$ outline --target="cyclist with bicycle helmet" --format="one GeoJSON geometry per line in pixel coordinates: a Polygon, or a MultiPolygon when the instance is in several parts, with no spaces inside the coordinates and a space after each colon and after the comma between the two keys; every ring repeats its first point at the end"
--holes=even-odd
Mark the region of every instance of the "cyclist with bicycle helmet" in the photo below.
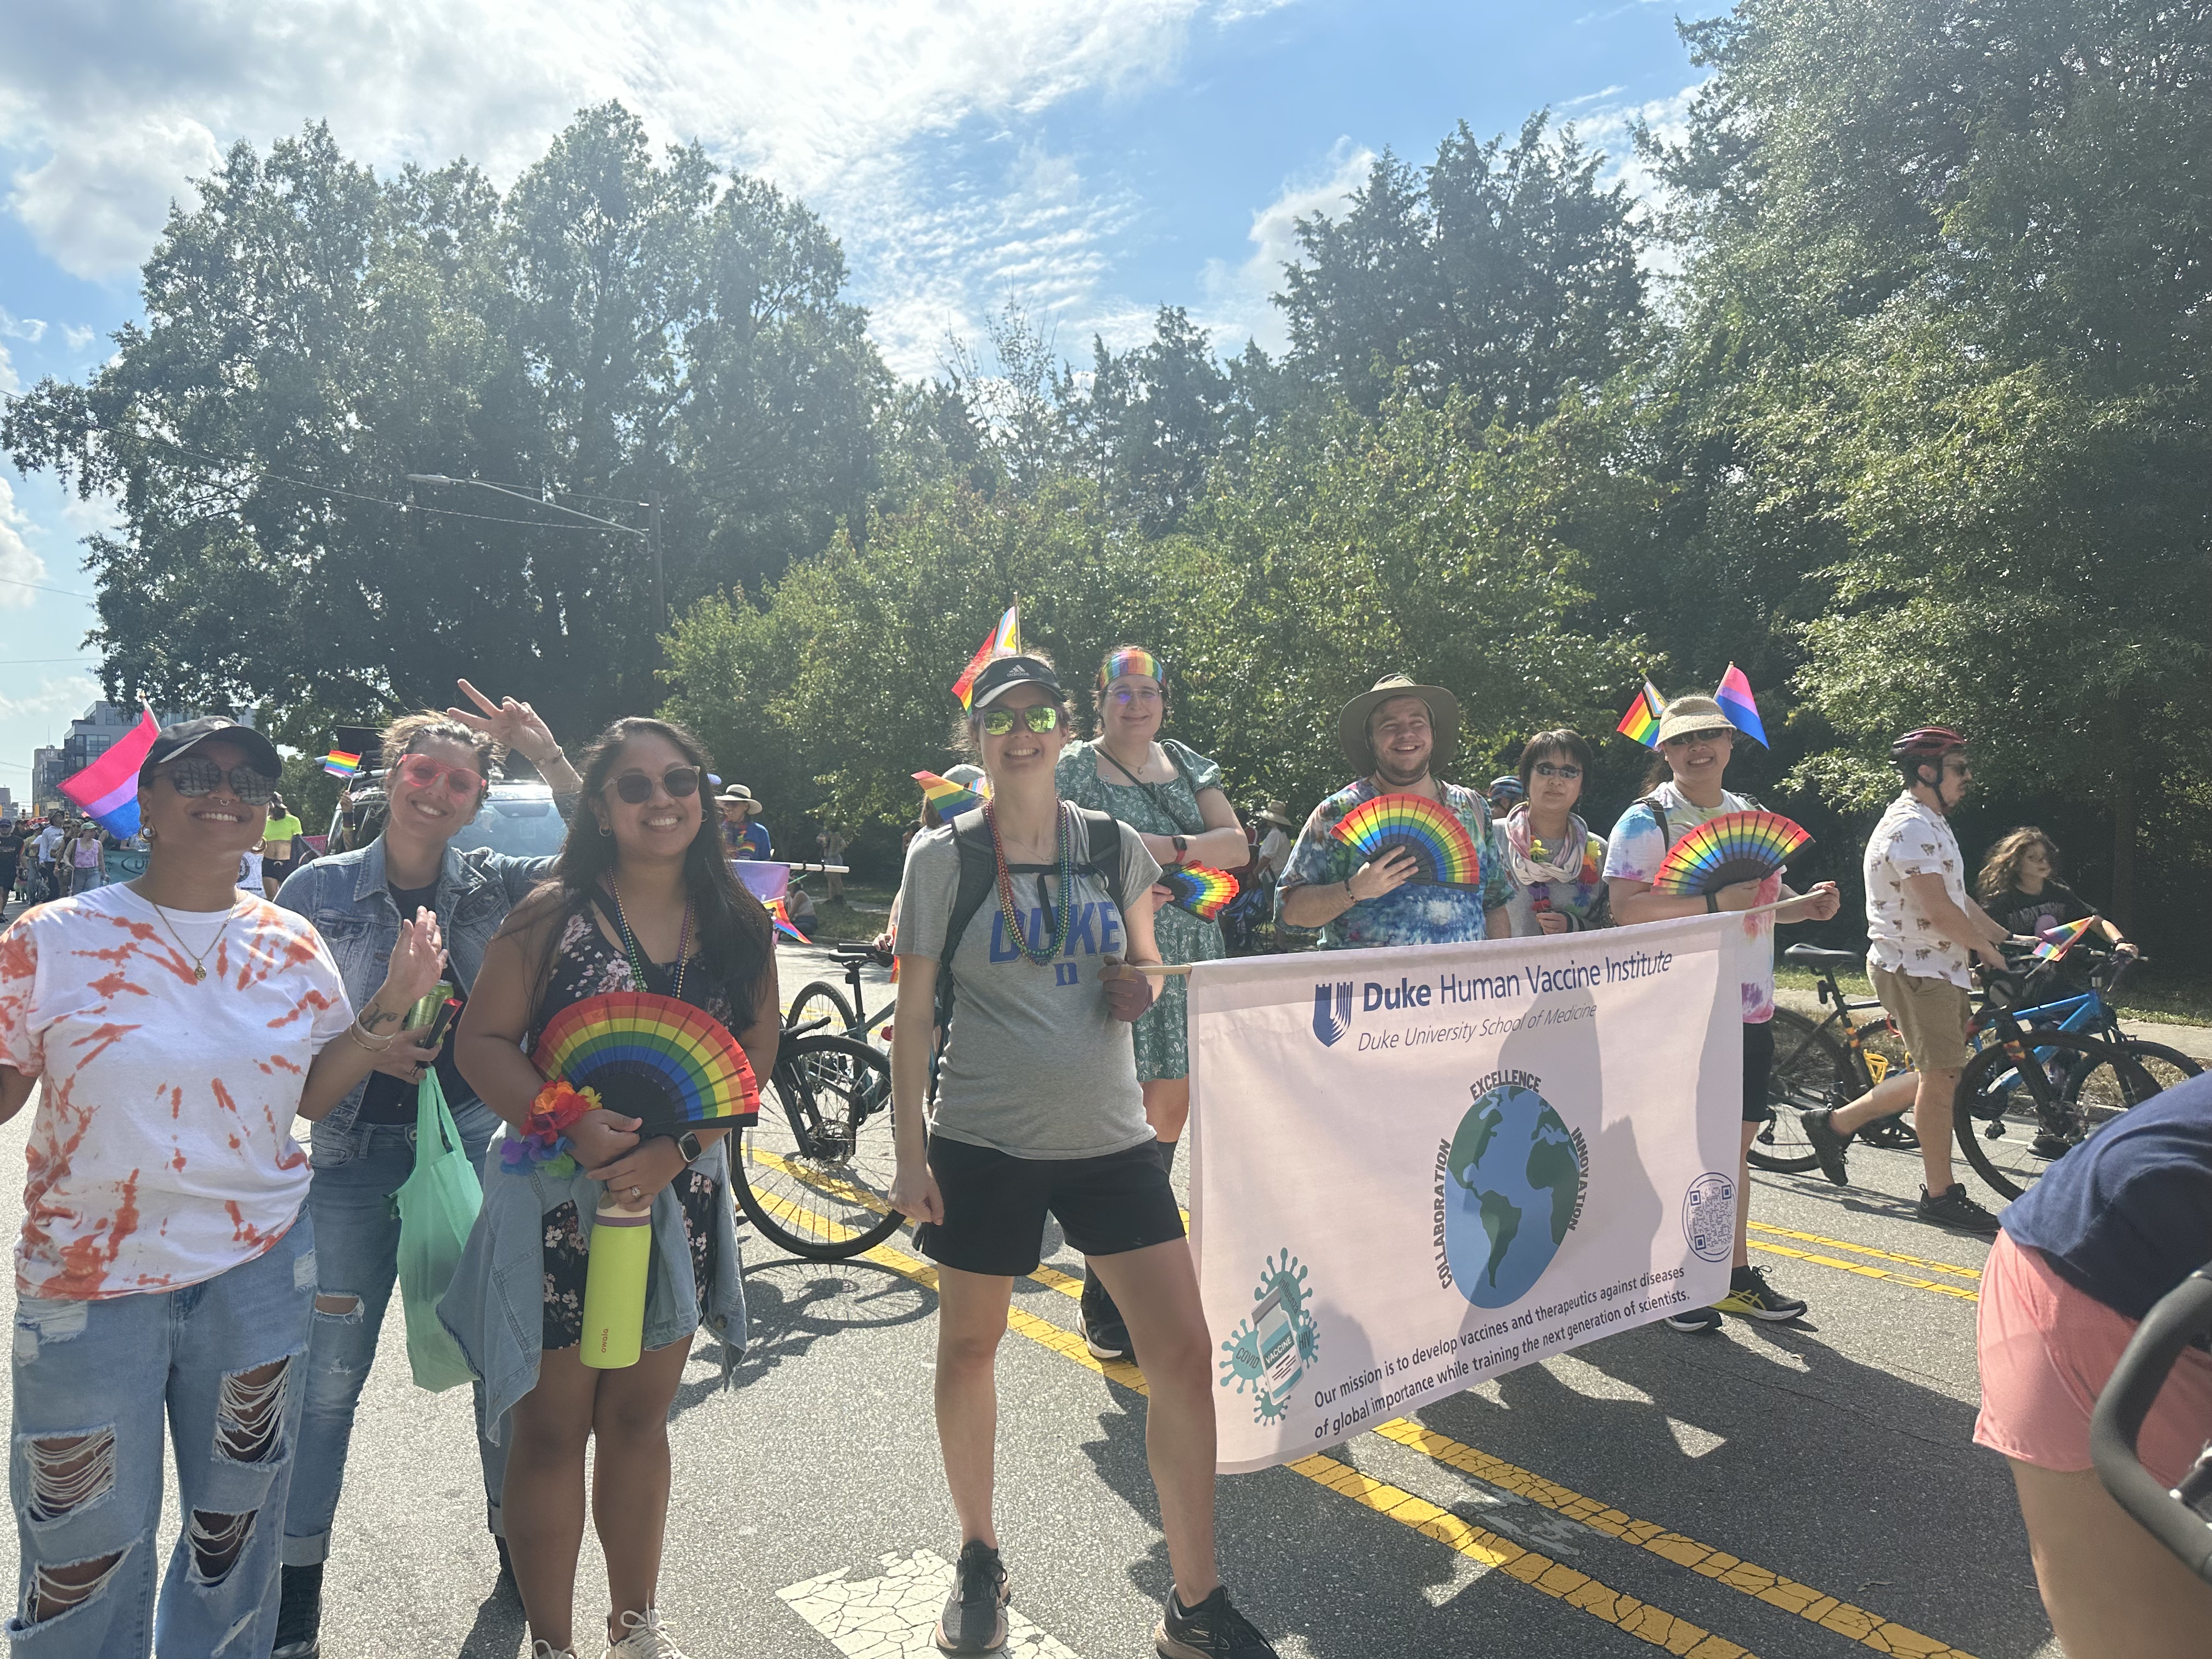
{"type": "Polygon", "coordinates": [[[1965,860],[1948,819],[1972,787],[1964,736],[1948,728],[1930,726],[1905,732],[1891,745],[1905,787],[1878,823],[1863,854],[1869,980],[1918,1069],[1892,1077],[1850,1103],[1802,1114],[1808,1139],[1831,1182],[1846,1185],[1845,1149],[1850,1135],[1872,1120],[1912,1107],[1925,1177],[1917,1214],[1936,1224],[1988,1237],[1997,1232],[1997,1219],[1952,1178],[1953,1102],[1960,1073],[1967,1062],[1972,957],[2002,970],[2007,933],[1966,894],[1965,860]]]}

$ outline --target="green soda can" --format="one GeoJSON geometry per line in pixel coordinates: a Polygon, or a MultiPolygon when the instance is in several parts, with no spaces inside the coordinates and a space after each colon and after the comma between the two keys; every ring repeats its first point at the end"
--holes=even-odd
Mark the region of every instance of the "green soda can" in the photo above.
{"type": "Polygon", "coordinates": [[[427,1025],[434,1020],[445,1002],[454,995],[455,988],[452,981],[441,980],[411,1007],[404,1024],[407,1028],[416,1028],[427,1025]]]}

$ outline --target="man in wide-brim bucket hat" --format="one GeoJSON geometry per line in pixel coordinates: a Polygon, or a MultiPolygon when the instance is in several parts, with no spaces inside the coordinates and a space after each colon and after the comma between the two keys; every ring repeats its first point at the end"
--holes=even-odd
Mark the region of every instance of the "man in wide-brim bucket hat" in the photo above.
{"type": "Polygon", "coordinates": [[[1372,770],[1376,764],[1370,729],[1376,711],[1398,698],[1417,698],[1427,705],[1433,738],[1433,758],[1439,761],[1453,757],[1462,712],[1458,698],[1444,688],[1416,684],[1403,673],[1390,673],[1377,680],[1370,690],[1352,698],[1340,712],[1338,728],[1340,746],[1352,765],[1362,771],[1372,770]]]}

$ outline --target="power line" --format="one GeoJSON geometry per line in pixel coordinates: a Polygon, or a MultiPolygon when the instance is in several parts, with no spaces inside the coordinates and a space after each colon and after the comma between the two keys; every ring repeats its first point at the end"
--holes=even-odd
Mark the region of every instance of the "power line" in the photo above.
{"type": "Polygon", "coordinates": [[[0,577],[0,582],[90,601],[96,602],[95,596],[80,593],[70,590],[65,590],[48,585],[20,579],[0,577]]]}

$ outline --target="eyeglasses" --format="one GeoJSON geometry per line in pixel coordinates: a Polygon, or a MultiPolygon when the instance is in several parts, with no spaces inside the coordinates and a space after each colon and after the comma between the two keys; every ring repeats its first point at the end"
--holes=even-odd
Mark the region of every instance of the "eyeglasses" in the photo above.
{"type": "Polygon", "coordinates": [[[1126,706],[1133,702],[1156,704],[1163,700],[1163,693],[1157,685],[1116,684],[1108,694],[1109,700],[1118,704],[1126,706]]]}
{"type": "Polygon", "coordinates": [[[1720,728],[1696,732],[1662,740],[1662,746],[1686,748],[1699,745],[1717,744],[1729,738],[1731,734],[1728,728],[1720,728]]]}
{"type": "Polygon", "coordinates": [[[227,774],[216,761],[204,757],[186,755],[174,762],[165,775],[179,795],[188,799],[207,796],[227,779],[234,796],[246,805],[264,805],[274,796],[276,781],[245,764],[229,769],[227,774]]]}
{"type": "Polygon", "coordinates": [[[1577,764],[1556,764],[1547,762],[1539,762],[1532,769],[1534,775],[1571,781],[1580,780],[1583,769],[1577,764]]]}
{"type": "Polygon", "coordinates": [[[995,708],[985,710],[980,718],[981,729],[988,736],[1002,737],[1013,732],[1018,720],[1024,723],[1030,732],[1042,734],[1055,730],[1059,725],[1060,710],[1051,703],[1041,703],[1019,710],[995,708]]]}
{"type": "Polygon", "coordinates": [[[427,756],[411,754],[403,758],[396,769],[404,781],[416,787],[429,787],[443,778],[448,792],[458,795],[471,794],[485,784],[483,776],[472,769],[437,761],[427,756]]]}
{"type": "MultiPolygon", "coordinates": [[[[671,799],[684,799],[695,795],[699,788],[702,774],[695,767],[679,765],[668,769],[658,781],[671,799]]],[[[629,805],[643,805],[651,799],[655,781],[641,771],[623,773],[611,783],[620,799],[629,805]]]]}

